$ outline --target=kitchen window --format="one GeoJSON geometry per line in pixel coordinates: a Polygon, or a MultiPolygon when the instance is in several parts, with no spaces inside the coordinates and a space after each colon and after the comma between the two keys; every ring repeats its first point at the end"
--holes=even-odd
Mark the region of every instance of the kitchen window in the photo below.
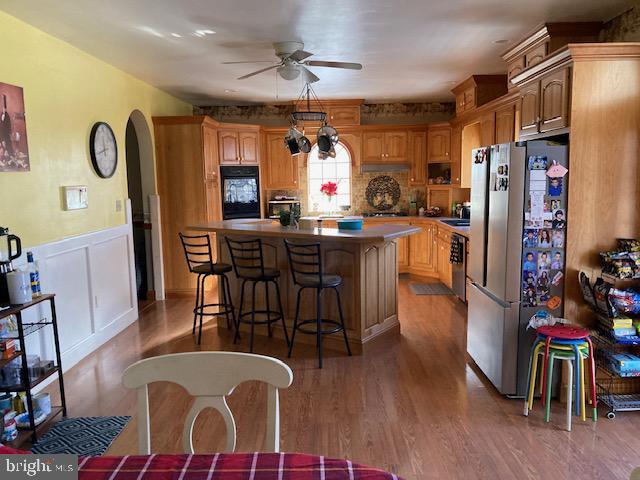
{"type": "Polygon", "coordinates": [[[322,160],[318,157],[318,146],[314,145],[309,154],[308,159],[308,211],[324,213],[338,210],[343,206],[351,206],[351,157],[348,149],[341,142],[334,146],[336,154],[335,158],[330,157],[322,160]],[[320,189],[322,184],[329,181],[337,183],[337,195],[330,200],[327,196],[321,193],[320,189]]]}

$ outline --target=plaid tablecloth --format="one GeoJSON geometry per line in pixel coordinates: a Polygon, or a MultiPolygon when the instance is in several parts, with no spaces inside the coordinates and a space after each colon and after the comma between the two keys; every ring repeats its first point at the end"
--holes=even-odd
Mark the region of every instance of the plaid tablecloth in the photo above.
{"type": "Polygon", "coordinates": [[[333,459],[305,454],[289,453],[222,453],[216,454],[128,456],[120,457],[113,456],[87,457],[79,459],[79,480],[242,480],[401,480],[395,474],[353,463],[348,460],[333,459]]]}

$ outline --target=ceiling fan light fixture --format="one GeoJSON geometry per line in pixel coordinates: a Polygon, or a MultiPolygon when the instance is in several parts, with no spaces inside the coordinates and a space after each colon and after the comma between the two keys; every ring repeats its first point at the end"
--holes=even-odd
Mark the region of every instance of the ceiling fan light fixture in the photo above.
{"type": "Polygon", "coordinates": [[[283,79],[288,80],[294,80],[300,76],[300,69],[296,66],[290,63],[286,63],[285,65],[278,67],[277,72],[283,79]]]}

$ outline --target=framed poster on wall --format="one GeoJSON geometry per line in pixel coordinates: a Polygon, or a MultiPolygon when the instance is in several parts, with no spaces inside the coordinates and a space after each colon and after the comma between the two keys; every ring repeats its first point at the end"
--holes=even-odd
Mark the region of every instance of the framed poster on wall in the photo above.
{"type": "Polygon", "coordinates": [[[30,170],[30,166],[27,141],[26,124],[23,91],[24,90],[20,87],[0,82],[0,172],[25,172],[30,170]]]}

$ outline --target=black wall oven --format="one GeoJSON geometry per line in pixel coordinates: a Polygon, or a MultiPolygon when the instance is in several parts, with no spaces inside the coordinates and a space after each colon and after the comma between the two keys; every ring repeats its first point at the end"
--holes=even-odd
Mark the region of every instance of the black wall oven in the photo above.
{"type": "Polygon", "coordinates": [[[221,166],[222,192],[222,209],[223,219],[254,218],[260,218],[259,170],[257,166],[221,166]]]}

